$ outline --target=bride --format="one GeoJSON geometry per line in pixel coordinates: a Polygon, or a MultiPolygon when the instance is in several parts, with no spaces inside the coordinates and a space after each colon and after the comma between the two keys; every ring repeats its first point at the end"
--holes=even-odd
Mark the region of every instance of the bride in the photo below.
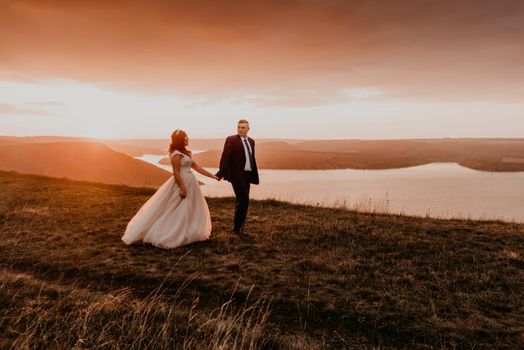
{"type": "Polygon", "coordinates": [[[169,148],[169,156],[172,166],[173,174],[140,209],[128,224],[122,240],[126,245],[143,242],[162,248],[173,248],[194,242],[208,239],[211,232],[211,222],[209,210],[196,178],[191,169],[196,171],[205,176],[218,180],[220,179],[199,166],[192,158],[192,153],[186,148],[190,142],[184,130],[175,130],[171,136],[171,144],[169,148]]]}

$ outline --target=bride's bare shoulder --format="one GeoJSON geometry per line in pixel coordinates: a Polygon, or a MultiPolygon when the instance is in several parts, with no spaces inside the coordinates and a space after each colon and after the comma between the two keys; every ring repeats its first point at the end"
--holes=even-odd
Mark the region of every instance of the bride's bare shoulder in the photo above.
{"type": "Polygon", "coordinates": [[[168,155],[171,160],[175,158],[176,156],[180,156],[178,157],[181,158],[185,155],[179,151],[176,150],[172,152],[168,155]]]}

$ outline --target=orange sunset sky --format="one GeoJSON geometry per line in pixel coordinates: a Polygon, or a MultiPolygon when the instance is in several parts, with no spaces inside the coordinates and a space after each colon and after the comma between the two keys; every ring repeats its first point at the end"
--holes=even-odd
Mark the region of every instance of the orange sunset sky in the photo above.
{"type": "Polygon", "coordinates": [[[220,137],[233,132],[236,120],[244,116],[252,122],[252,135],[260,137],[311,138],[353,138],[524,137],[524,2],[503,0],[447,1],[420,0],[372,1],[328,0],[200,1],[0,0],[0,135],[62,135],[110,138],[166,138],[174,128],[185,128],[192,137],[220,137]]]}

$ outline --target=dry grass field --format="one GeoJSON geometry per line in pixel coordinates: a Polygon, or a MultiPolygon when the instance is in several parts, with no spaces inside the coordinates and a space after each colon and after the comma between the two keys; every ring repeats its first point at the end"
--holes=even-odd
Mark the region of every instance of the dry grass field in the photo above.
{"type": "Polygon", "coordinates": [[[128,221],[155,190],[0,172],[0,349],[152,349],[169,348],[192,349],[313,349],[336,348],[359,349],[516,349],[524,347],[524,225],[497,221],[446,220],[367,213],[296,205],[274,201],[252,201],[248,228],[253,237],[241,239],[230,233],[233,199],[208,198],[213,222],[212,239],[172,250],[164,250],[147,246],[125,246],[120,240],[128,221]]]}

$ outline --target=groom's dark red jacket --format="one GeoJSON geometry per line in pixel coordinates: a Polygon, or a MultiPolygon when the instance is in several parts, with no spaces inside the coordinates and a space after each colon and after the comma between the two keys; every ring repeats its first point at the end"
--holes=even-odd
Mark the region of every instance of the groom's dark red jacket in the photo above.
{"type": "MultiPolygon", "coordinates": [[[[230,182],[242,181],[245,176],[245,172],[244,172],[246,161],[245,151],[240,135],[233,135],[226,138],[220,162],[220,168],[216,175],[230,182]]],[[[247,138],[252,150],[252,170],[249,174],[248,181],[253,184],[259,184],[259,177],[255,157],[255,141],[249,137],[247,138]]]]}

